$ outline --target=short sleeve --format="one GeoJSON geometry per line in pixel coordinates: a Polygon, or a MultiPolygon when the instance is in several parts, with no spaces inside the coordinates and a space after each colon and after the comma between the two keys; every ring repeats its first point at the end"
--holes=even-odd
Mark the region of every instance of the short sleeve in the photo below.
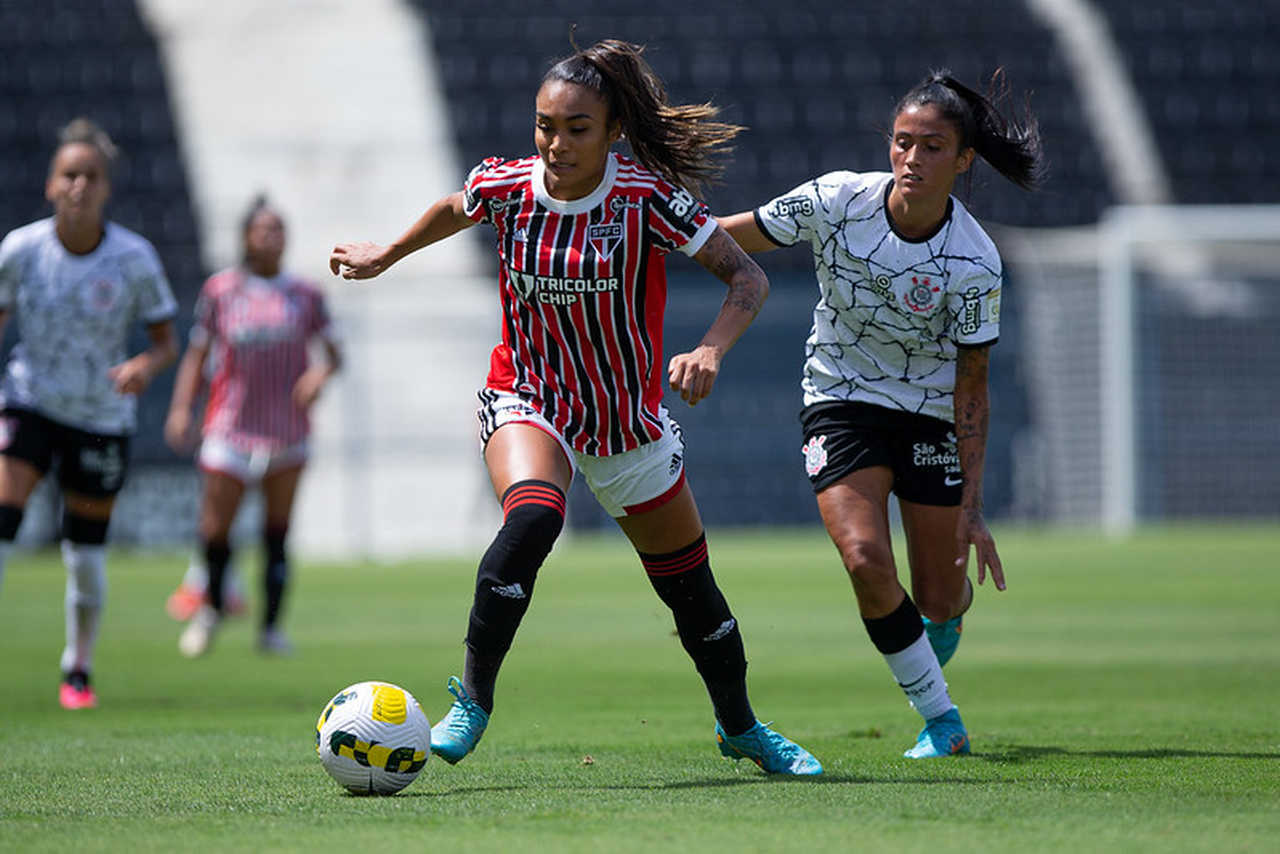
{"type": "Polygon", "coordinates": [[[817,219],[823,207],[820,198],[821,191],[819,181],[813,180],[805,183],[757,208],[754,212],[756,224],[765,236],[780,246],[790,246],[809,238],[817,226],[817,219]]]}
{"type": "Polygon", "coordinates": [[[473,167],[463,186],[464,214],[477,223],[492,223],[492,213],[489,203],[491,196],[486,192],[486,188],[493,180],[492,170],[504,162],[501,157],[490,157],[473,167]]]}
{"type": "Polygon", "coordinates": [[[177,312],[177,304],[157,253],[149,243],[141,241],[137,247],[122,258],[121,264],[125,279],[133,289],[138,318],[147,325],[172,320],[177,312]]]}
{"type": "Polygon", "coordinates": [[[717,224],[707,205],[695,198],[686,190],[658,180],[649,201],[646,227],[655,244],[664,252],[679,251],[689,256],[695,255],[715,230],[717,224]]]}
{"type": "Polygon", "coordinates": [[[998,262],[994,268],[974,264],[960,277],[958,287],[948,290],[948,310],[951,320],[951,338],[959,346],[985,346],[995,343],[999,336],[1002,277],[998,262]]]}
{"type": "Polygon", "coordinates": [[[22,254],[19,249],[20,241],[15,232],[10,232],[0,244],[0,310],[9,310],[13,308],[21,275],[22,261],[22,254]]]}
{"type": "Polygon", "coordinates": [[[217,277],[213,277],[205,282],[196,300],[192,325],[189,335],[189,341],[191,346],[202,349],[208,347],[215,336],[215,332],[217,328],[217,301],[211,293],[212,284],[217,277]]]}

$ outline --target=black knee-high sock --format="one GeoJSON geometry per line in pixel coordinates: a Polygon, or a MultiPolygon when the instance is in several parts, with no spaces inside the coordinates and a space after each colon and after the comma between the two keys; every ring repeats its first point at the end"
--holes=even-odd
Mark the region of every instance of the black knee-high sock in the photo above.
{"type": "Polygon", "coordinates": [[[208,577],[207,584],[207,596],[210,606],[221,615],[223,609],[223,587],[231,552],[229,544],[226,540],[205,540],[203,547],[208,577]]]}
{"type": "Polygon", "coordinates": [[[504,523],[480,562],[466,641],[467,653],[463,681],[467,692],[487,713],[492,711],[494,690],[499,669],[529,604],[538,570],[550,551],[563,526],[565,510],[565,495],[555,484],[537,480],[525,480],[512,485],[503,495],[504,523]]]}
{"type": "Polygon", "coordinates": [[[265,604],[262,622],[262,629],[269,629],[274,627],[279,617],[289,573],[285,544],[288,528],[267,528],[264,532],[265,563],[264,582],[265,604]]]}
{"type": "Polygon", "coordinates": [[[705,683],[718,719],[728,735],[739,735],[754,726],[756,720],[748,699],[745,678],[747,664],[742,640],[738,625],[714,579],[710,568],[705,534],[689,545],[669,554],[649,554],[638,552],[650,581],[662,601],[672,610],[681,643],[694,662],[705,683]]]}

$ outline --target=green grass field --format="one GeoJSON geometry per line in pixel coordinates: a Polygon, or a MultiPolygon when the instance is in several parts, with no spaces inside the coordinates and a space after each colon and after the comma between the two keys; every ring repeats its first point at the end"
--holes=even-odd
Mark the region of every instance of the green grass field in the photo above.
{"type": "Polygon", "coordinates": [[[374,678],[398,682],[415,693],[432,721],[447,707],[446,678],[460,670],[473,559],[356,566],[307,564],[299,568],[288,623],[299,653],[289,660],[260,658],[253,650],[252,619],[231,624],[210,657],[190,663],[176,653],[178,628],[161,609],[185,562],[180,555],[111,554],[111,595],[95,674],[102,708],[70,714],[56,707],[63,573],[55,553],[12,558],[0,595],[0,851],[336,850],[573,851],[1276,851],[1280,829],[1280,527],[1203,527],[1152,530],[1118,544],[1087,532],[996,531],[1010,582],[1005,594],[981,588],[947,677],[971,733],[974,756],[920,763],[899,758],[920,727],[864,633],[833,550],[820,530],[780,533],[710,532],[714,568],[744,628],[756,712],[821,757],[828,772],[816,780],[768,780],[751,764],[723,761],[714,747],[709,703],[635,557],[618,537],[562,541],[542,573],[535,601],[501,678],[494,720],[477,752],[455,767],[433,759],[415,783],[395,798],[350,797],[325,775],[314,753],[314,720],[330,696],[349,683],[374,678]]]}

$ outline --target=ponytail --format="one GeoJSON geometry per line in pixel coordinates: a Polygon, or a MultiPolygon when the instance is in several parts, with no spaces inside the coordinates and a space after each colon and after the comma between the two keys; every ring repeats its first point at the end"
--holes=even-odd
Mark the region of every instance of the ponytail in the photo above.
{"type": "Polygon", "coordinates": [[[1043,153],[1037,120],[1028,110],[1020,123],[1006,119],[995,105],[1009,93],[1002,69],[997,69],[992,78],[988,96],[983,96],[958,81],[946,70],[935,71],[901,98],[895,110],[894,117],[911,106],[935,105],[956,128],[960,138],[960,150],[970,147],[1008,180],[1025,189],[1034,189],[1042,182],[1044,175],[1043,153]]]}
{"type": "Polygon", "coordinates": [[[731,150],[727,143],[745,128],[714,120],[720,109],[709,103],[677,105],[669,104],[663,83],[642,57],[643,46],[609,38],[558,62],[547,71],[542,82],[563,81],[583,86],[597,93],[606,103],[610,122],[617,120],[637,160],[672,183],[697,193],[721,174],[722,168],[715,160],[731,150]]]}

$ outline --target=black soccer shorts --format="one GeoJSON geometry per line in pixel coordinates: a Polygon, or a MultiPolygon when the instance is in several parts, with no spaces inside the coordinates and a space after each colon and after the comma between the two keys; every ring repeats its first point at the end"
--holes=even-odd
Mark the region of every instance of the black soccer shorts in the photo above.
{"type": "Polygon", "coordinates": [[[59,485],[65,490],[93,497],[115,496],[123,486],[128,466],[130,440],[128,436],[87,432],[62,424],[30,410],[6,407],[0,414],[0,454],[28,462],[44,476],[56,464],[59,485]]]}
{"type": "Polygon", "coordinates": [[[953,424],[940,419],[862,402],[825,402],[806,407],[800,415],[805,441],[802,450],[807,475],[816,494],[854,471],[876,466],[889,467],[893,473],[893,492],[904,500],[933,506],[956,506],[960,504],[963,483],[953,424]]]}

